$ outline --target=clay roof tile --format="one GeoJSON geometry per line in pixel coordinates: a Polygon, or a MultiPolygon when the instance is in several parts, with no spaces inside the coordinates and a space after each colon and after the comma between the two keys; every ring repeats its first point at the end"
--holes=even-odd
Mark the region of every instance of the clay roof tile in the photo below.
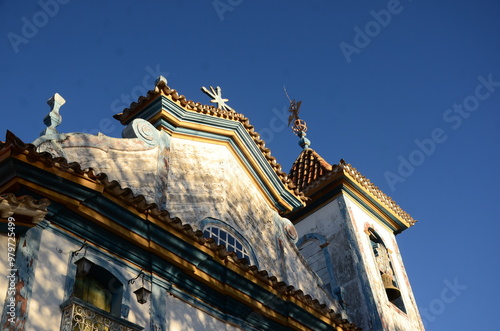
{"type": "Polygon", "coordinates": [[[252,125],[250,124],[249,119],[242,114],[235,111],[218,108],[211,105],[203,105],[200,103],[189,100],[183,95],[179,95],[175,89],[171,89],[167,84],[166,80],[159,79],[156,84],[154,90],[149,90],[146,95],[138,98],[138,101],[133,103],[121,113],[112,116],[123,124],[127,124],[130,119],[135,117],[145,106],[153,100],[163,95],[173,100],[179,106],[187,110],[210,115],[211,116],[232,120],[240,122],[249,134],[286,188],[287,188],[300,199],[304,202],[308,200],[300,191],[294,191],[294,186],[289,180],[287,174],[282,171],[281,165],[277,162],[276,158],[271,155],[269,148],[266,148],[265,143],[252,125]]]}

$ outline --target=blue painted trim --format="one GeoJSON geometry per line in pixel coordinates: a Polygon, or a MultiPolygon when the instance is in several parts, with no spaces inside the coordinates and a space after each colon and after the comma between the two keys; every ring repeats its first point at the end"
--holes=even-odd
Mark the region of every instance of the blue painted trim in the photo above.
{"type": "MultiPolygon", "coordinates": [[[[377,211],[373,210],[374,209],[361,199],[352,191],[346,187],[343,187],[343,191],[345,192],[359,203],[365,208],[371,211],[372,214],[377,217],[377,219],[387,226],[396,234],[408,228],[407,226],[395,217],[392,216],[390,211],[379,203],[368,196],[364,195],[367,198],[379,208],[382,210],[386,211],[386,213],[397,225],[401,227],[401,229],[397,229],[391,224],[387,222],[384,218],[379,216],[377,211]]],[[[353,183],[352,184],[357,186],[357,184],[353,183]]]]}
{"type": "MultiPolygon", "coordinates": [[[[303,207],[302,202],[290,192],[286,188],[274,171],[260,149],[255,143],[241,122],[186,110],[175,103],[166,97],[163,96],[153,101],[138,114],[134,117],[131,117],[125,124],[130,123],[133,119],[138,118],[149,120],[158,114],[162,109],[167,111],[179,121],[201,125],[206,125],[235,132],[252,156],[258,162],[260,169],[264,171],[265,176],[272,184],[279,194],[294,210],[303,207]]],[[[221,135],[203,132],[196,130],[177,127],[161,118],[152,125],[157,127],[161,125],[174,132],[182,133],[200,137],[204,137],[222,141],[229,141],[231,145],[250,171],[259,184],[275,204],[278,209],[286,212],[286,208],[273,198],[263,181],[240,149],[230,137],[221,135]]]]}
{"type": "Polygon", "coordinates": [[[249,261],[250,265],[254,264],[255,266],[259,267],[258,260],[252,246],[248,241],[239,231],[229,224],[220,220],[211,217],[207,217],[200,222],[199,227],[203,232],[208,225],[215,225],[215,226],[223,229],[227,232],[231,234],[241,242],[245,247],[249,253],[251,257],[251,261],[249,261]]]}
{"type": "MultiPolygon", "coordinates": [[[[72,227],[73,231],[77,231],[78,235],[85,236],[92,241],[96,241],[99,245],[124,258],[130,258],[135,263],[167,280],[185,293],[195,307],[202,309],[207,305],[214,307],[218,317],[226,321],[237,322],[238,318],[253,325],[255,329],[264,330],[288,330],[284,326],[253,312],[250,308],[239,302],[196,280],[189,274],[150,253],[138,248],[106,231],[90,223],[83,227],[72,227]]],[[[151,240],[162,245],[169,250],[197,266],[201,271],[211,275],[220,281],[230,285],[261,303],[266,305],[284,315],[292,317],[305,324],[312,325],[314,330],[332,330],[331,326],[327,325],[304,310],[288,302],[284,304],[271,293],[250,281],[246,278],[226,268],[211,257],[160,228],[153,228],[151,240]]],[[[50,210],[58,205],[54,204],[48,207],[51,221],[66,227],[89,222],[70,211],[65,213],[61,210],[56,214],[50,210]],[[63,214],[66,220],[61,224],[63,214]]]]}
{"type": "Polygon", "coordinates": [[[343,175],[332,182],[326,187],[319,192],[315,193],[314,196],[310,197],[313,201],[309,203],[305,207],[294,212],[289,217],[295,225],[297,217],[298,219],[305,215],[327,203],[335,196],[339,194],[345,194],[351,197],[369,211],[381,223],[389,227],[394,234],[398,234],[408,228],[407,226],[398,219],[392,215],[391,211],[360,191],[363,196],[369,200],[375,205],[383,211],[384,211],[387,216],[401,228],[399,229],[392,224],[388,222],[380,216],[378,211],[374,209],[362,199],[357,196],[353,191],[346,187],[346,185],[340,182],[341,179],[345,179],[352,185],[359,188],[359,185],[343,175]]]}

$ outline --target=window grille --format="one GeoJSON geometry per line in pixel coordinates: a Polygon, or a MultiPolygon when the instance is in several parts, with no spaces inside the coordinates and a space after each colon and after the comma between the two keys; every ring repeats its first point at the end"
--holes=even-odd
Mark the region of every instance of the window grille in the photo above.
{"type": "Polygon", "coordinates": [[[218,245],[224,245],[229,252],[235,252],[239,258],[246,258],[250,262],[251,260],[248,251],[244,245],[232,234],[226,230],[215,226],[209,226],[204,229],[204,236],[207,238],[213,238],[218,245]]]}

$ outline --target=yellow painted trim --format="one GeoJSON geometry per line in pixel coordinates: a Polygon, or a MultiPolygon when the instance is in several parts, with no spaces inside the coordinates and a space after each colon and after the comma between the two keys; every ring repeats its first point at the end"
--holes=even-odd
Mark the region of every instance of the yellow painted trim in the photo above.
{"type": "MultiPolygon", "coordinates": [[[[232,130],[221,129],[207,125],[185,122],[178,119],[165,110],[163,110],[149,120],[154,123],[161,118],[171,123],[175,126],[218,135],[224,136],[229,138],[236,143],[240,151],[244,153],[245,157],[250,163],[252,168],[256,171],[258,176],[262,179],[270,193],[278,203],[286,208],[286,212],[290,211],[294,208],[283,199],[279,193],[264,172],[257,161],[253,158],[251,154],[245,147],[243,142],[237,134],[232,130]]],[[[186,133],[181,133],[169,130],[164,126],[158,125],[157,129],[159,128],[167,133],[174,138],[203,142],[226,146],[248,175],[273,209],[278,210],[271,199],[254,177],[238,154],[233,148],[229,142],[205,137],[191,135],[186,133]]],[[[295,194],[283,184],[283,188],[295,196],[295,194]]]]}
{"type": "Polygon", "coordinates": [[[98,192],[103,192],[103,185],[98,183],[84,175],[79,174],[75,173],[71,173],[64,169],[57,166],[51,165],[41,161],[37,160],[35,162],[28,160],[34,158],[30,156],[23,153],[21,154],[12,155],[12,159],[13,158],[17,159],[40,169],[47,172],[51,173],[68,180],[98,192]]]}
{"type": "MultiPolygon", "coordinates": [[[[359,186],[354,186],[347,182],[344,184],[351,189],[351,191],[355,193],[357,197],[361,199],[361,200],[372,208],[372,211],[369,210],[357,201],[349,197],[351,201],[355,203],[359,206],[370,215],[374,214],[374,210],[376,215],[374,215],[377,222],[381,224],[385,227],[391,232],[393,231],[388,227],[375,216],[378,216],[382,218],[388,223],[392,226],[397,229],[401,229],[400,225],[393,221],[389,215],[383,210],[377,206],[362,193],[369,193],[365,191],[361,192],[358,190],[359,186]]],[[[401,218],[393,213],[387,209],[388,212],[395,217],[400,220],[404,224],[408,224],[404,221],[401,218]]],[[[373,198],[373,196],[368,194],[369,196],[373,198]]],[[[379,203],[381,201],[377,200],[379,203]]]]}
{"type": "Polygon", "coordinates": [[[394,232],[393,231],[392,229],[382,222],[377,217],[374,213],[369,210],[356,200],[351,197],[347,195],[346,196],[350,202],[354,204],[364,211],[372,220],[376,222],[380,225],[390,233],[394,232]]]}
{"type": "MultiPolygon", "coordinates": [[[[400,217],[400,216],[393,212],[391,208],[377,198],[362,186],[358,184],[356,180],[345,171],[341,171],[308,192],[307,196],[314,196],[315,194],[322,195],[320,191],[328,188],[332,189],[336,187],[343,186],[348,189],[365,203],[372,208],[371,212],[354,199],[350,199],[361,207],[370,214],[374,214],[375,213],[397,229],[405,229],[393,221],[390,215],[397,219],[408,227],[412,226],[400,217]],[[383,209],[378,206],[371,200],[368,198],[370,198],[377,202],[384,207],[383,209]],[[349,180],[341,177],[346,176],[349,180]],[[334,181],[338,181],[333,186],[334,181]]],[[[340,192],[320,205],[316,208],[318,209],[323,207],[338,197],[342,193],[340,192]]],[[[311,211],[301,217],[294,223],[296,223],[313,213],[313,211],[311,211]]],[[[379,219],[377,221],[387,227],[379,219]]]]}

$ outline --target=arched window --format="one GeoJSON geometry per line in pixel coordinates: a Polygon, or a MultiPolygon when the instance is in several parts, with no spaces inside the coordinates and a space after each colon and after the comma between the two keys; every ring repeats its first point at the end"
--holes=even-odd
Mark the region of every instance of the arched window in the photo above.
{"type": "Polygon", "coordinates": [[[375,258],[378,269],[379,269],[382,280],[388,299],[392,303],[402,311],[406,313],[406,311],[399,287],[393,267],[392,261],[390,255],[390,251],[386,247],[382,239],[374,229],[368,228],[367,230],[375,258]]]}
{"type": "Polygon", "coordinates": [[[212,238],[219,245],[224,245],[228,252],[235,252],[240,259],[244,258],[248,260],[249,263],[257,265],[257,260],[249,244],[242,235],[238,233],[238,231],[229,225],[221,221],[211,218],[207,218],[201,222],[201,225],[203,232],[205,238],[212,238]]]}
{"type": "Polygon", "coordinates": [[[123,290],[123,285],[115,276],[105,269],[99,266],[94,264],[87,275],[76,275],[73,295],[98,308],[117,316],[120,316],[121,305],[123,290]]]}
{"type": "Polygon", "coordinates": [[[321,280],[324,288],[337,297],[341,294],[338,293],[339,290],[336,283],[331,258],[327,249],[328,243],[322,235],[315,233],[308,233],[298,240],[297,247],[308,263],[310,268],[314,271],[321,280]]]}

